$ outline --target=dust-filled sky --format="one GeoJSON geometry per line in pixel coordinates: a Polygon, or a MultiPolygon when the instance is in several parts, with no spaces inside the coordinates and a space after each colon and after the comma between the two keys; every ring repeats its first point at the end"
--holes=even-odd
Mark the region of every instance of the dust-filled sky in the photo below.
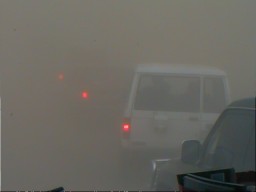
{"type": "MultiPolygon", "coordinates": [[[[82,143],[82,132],[81,128],[84,122],[73,113],[74,117],[67,118],[67,114],[55,115],[60,111],[53,107],[63,105],[54,84],[57,77],[58,72],[63,72],[75,86],[71,85],[70,92],[82,88],[88,89],[92,103],[89,108],[93,110],[87,118],[94,127],[107,114],[110,125],[118,125],[118,119],[114,119],[115,114],[121,114],[132,77],[134,68],[139,63],[157,63],[201,65],[218,67],[227,73],[229,79],[232,100],[255,95],[256,91],[256,0],[236,0],[214,1],[195,0],[191,1],[179,0],[101,0],[56,0],[52,1],[48,0],[35,1],[31,0],[0,0],[0,71],[2,107],[2,187],[8,190],[46,189],[67,182],[68,189],[85,189],[81,178],[74,178],[77,173],[84,175],[79,167],[74,168],[68,163],[79,164],[82,160],[69,157],[69,161],[63,164],[63,169],[68,166],[69,174],[73,171],[73,177],[61,177],[56,179],[58,175],[54,175],[55,180],[46,176],[59,172],[54,170],[54,165],[58,164],[57,157],[54,162],[49,158],[40,157],[40,150],[45,154],[55,154],[55,150],[68,148],[76,155],[81,153],[80,149],[72,150],[82,143]],[[70,139],[72,143],[66,146],[64,142],[58,146],[53,142],[46,147],[52,146],[50,153],[42,143],[49,138],[47,134],[52,134],[57,137],[62,134],[60,140],[70,139]],[[53,122],[51,126],[67,126],[63,119],[70,123],[71,128],[75,124],[79,127],[75,131],[64,129],[60,132],[47,130],[44,126],[49,125],[45,122],[53,122]],[[41,164],[31,160],[34,155],[46,163],[41,166],[52,165],[42,175],[38,173],[32,174],[45,170],[37,167],[41,164]],[[29,176],[27,181],[22,176],[22,172],[26,172],[29,176]],[[79,85],[81,79],[86,86],[79,85]],[[34,146],[40,142],[38,149],[34,146]]],[[[94,189],[102,182],[94,182],[97,177],[95,173],[95,178],[91,178],[88,189],[94,189]]],[[[90,132],[92,138],[99,134],[100,130],[90,132]]],[[[102,188],[112,188],[112,184],[101,184],[102,188]]],[[[67,105],[76,110],[76,104],[67,105]]],[[[50,136],[50,140],[55,140],[54,136],[50,136]]],[[[101,156],[95,152],[96,158],[101,156]]],[[[94,143],[96,149],[99,146],[94,143]]]]}
{"type": "MultiPolygon", "coordinates": [[[[255,60],[256,42],[255,8],[256,4],[254,0],[236,1],[150,1],[91,1],[32,1],[28,0],[22,1],[15,1],[1,0],[1,71],[15,73],[17,67],[27,64],[35,66],[42,65],[51,67],[57,65],[73,65],[77,64],[84,65],[111,66],[132,66],[138,63],[156,62],[198,64],[216,66],[225,70],[229,76],[232,89],[233,98],[251,95],[255,92],[255,60]]],[[[9,78],[3,78],[0,79],[4,82],[9,78]]]]}

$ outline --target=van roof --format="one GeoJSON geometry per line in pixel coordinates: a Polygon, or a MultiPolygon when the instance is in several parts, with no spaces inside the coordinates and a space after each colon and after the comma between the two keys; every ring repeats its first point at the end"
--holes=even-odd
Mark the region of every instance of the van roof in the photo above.
{"type": "Polygon", "coordinates": [[[225,72],[217,68],[210,67],[204,66],[185,65],[181,65],[163,64],[139,64],[137,67],[136,72],[141,73],[164,73],[181,74],[185,74],[204,75],[215,75],[224,76],[226,75],[225,72]]]}

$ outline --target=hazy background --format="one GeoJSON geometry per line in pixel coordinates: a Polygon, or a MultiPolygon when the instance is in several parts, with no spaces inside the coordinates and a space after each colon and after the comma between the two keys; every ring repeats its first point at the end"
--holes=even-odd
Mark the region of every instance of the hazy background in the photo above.
{"type": "Polygon", "coordinates": [[[0,0],[0,71],[2,107],[2,190],[27,190],[31,189],[44,190],[61,185],[72,190],[107,189],[122,189],[126,188],[137,189],[147,181],[133,178],[139,173],[133,175],[128,180],[120,180],[118,164],[118,131],[122,118],[123,109],[135,66],[139,63],[157,63],[184,64],[214,66],[224,70],[228,74],[231,90],[231,99],[236,99],[256,95],[256,0],[201,1],[197,0],[190,1],[178,0],[155,1],[151,0],[104,0],[64,1],[0,0]],[[85,89],[89,94],[89,99],[85,102],[81,100],[79,93],[85,89]],[[64,75],[64,82],[59,82],[57,76],[61,71],[64,75]],[[73,96],[78,100],[72,100],[73,96]]]}

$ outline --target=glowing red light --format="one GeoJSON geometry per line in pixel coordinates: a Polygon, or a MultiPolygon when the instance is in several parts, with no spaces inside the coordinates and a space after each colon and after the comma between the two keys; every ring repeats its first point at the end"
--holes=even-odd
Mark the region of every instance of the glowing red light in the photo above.
{"type": "Polygon", "coordinates": [[[58,75],[58,79],[61,80],[65,79],[64,78],[64,75],[62,73],[58,75]]]}
{"type": "Polygon", "coordinates": [[[123,124],[123,131],[128,132],[130,129],[130,125],[128,124],[123,124]]]}
{"type": "Polygon", "coordinates": [[[88,93],[85,91],[83,92],[82,93],[82,97],[85,99],[89,98],[88,97],[88,93]]]}

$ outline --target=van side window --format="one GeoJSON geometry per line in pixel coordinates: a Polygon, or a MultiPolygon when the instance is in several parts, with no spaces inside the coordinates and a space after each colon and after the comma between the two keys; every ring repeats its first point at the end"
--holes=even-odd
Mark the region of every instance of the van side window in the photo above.
{"type": "Polygon", "coordinates": [[[200,108],[200,79],[197,77],[174,76],[154,75],[142,75],[140,79],[139,86],[137,92],[134,108],[137,110],[151,110],[179,112],[199,112],[200,108]]]}
{"type": "Polygon", "coordinates": [[[221,78],[216,78],[213,77],[209,78],[204,78],[204,97],[203,108],[204,112],[216,113],[220,113],[225,107],[226,106],[223,81],[221,78]]]}

